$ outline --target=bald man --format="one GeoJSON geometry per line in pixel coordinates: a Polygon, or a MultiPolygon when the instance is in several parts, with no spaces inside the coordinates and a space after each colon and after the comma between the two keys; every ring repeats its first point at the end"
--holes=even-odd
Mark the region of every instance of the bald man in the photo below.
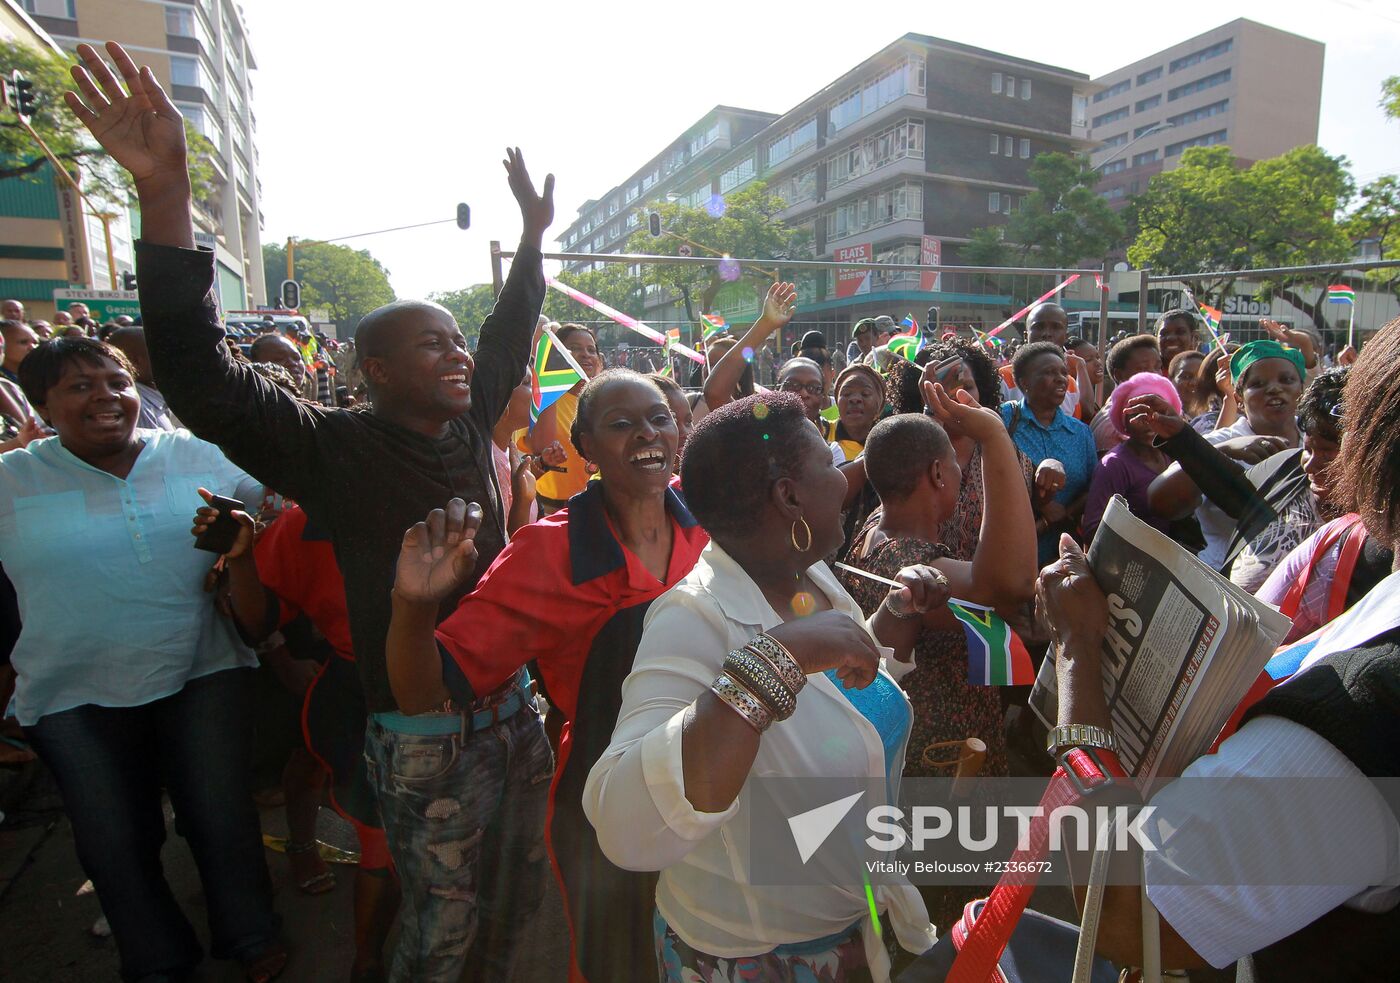
{"type": "MultiPolygon", "coordinates": [[[[1098,408],[1088,366],[1078,354],[1066,351],[1065,358],[1069,375],[1067,389],[1061,407],[1067,415],[1085,421],[1092,419],[1098,408]]],[[[1037,304],[1028,314],[1026,324],[1026,343],[1047,342],[1055,344],[1064,349],[1068,341],[1068,315],[1061,305],[1049,302],[1037,304]]],[[[1007,363],[999,369],[1005,401],[1016,401],[1022,399],[1022,393],[1016,385],[1011,364],[1007,363]]]]}
{"type": "Polygon", "coordinates": [[[14,299],[7,299],[0,302],[0,319],[13,320],[22,322],[26,322],[25,309],[23,303],[14,299]]]}
{"type": "Polygon", "coordinates": [[[131,326],[119,328],[112,333],[107,340],[127,355],[135,371],[135,380],[140,399],[140,406],[137,424],[139,428],[173,431],[179,428],[179,423],[169,411],[164,397],[156,387],[143,328],[131,326]]]}

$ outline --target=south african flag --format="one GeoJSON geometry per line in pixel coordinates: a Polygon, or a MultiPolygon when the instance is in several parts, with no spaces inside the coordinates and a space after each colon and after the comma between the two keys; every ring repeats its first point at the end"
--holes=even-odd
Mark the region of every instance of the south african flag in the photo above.
{"type": "Polygon", "coordinates": [[[540,414],[585,377],[582,371],[568,351],[558,340],[553,331],[546,329],[541,336],[531,368],[532,399],[530,415],[531,426],[537,421],[540,414]]]}
{"type": "Polygon", "coordinates": [[[900,324],[905,330],[891,337],[886,346],[889,351],[903,357],[912,362],[923,346],[923,340],[920,328],[916,320],[908,314],[900,324]]]}
{"type": "Polygon", "coordinates": [[[1327,287],[1326,293],[1328,302],[1333,303],[1355,304],[1355,293],[1354,289],[1346,285],[1331,285],[1327,287]]]}
{"type": "Polygon", "coordinates": [[[1029,655],[1024,645],[1013,629],[992,609],[964,601],[949,600],[946,607],[964,627],[967,642],[969,661],[968,681],[970,685],[995,686],[1029,685],[1035,680],[1029,655]]]}
{"type": "Polygon", "coordinates": [[[700,318],[702,329],[702,339],[707,340],[714,336],[723,332],[727,329],[727,322],[722,316],[715,314],[705,314],[701,313],[700,318]]]}

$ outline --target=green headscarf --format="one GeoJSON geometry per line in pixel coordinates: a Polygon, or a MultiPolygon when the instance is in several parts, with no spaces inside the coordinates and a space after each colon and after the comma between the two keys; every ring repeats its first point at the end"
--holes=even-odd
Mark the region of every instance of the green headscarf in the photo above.
{"type": "Polygon", "coordinates": [[[1242,345],[1232,356],[1230,362],[1232,383],[1237,384],[1252,365],[1262,360],[1274,358],[1283,358],[1293,363],[1298,373],[1300,381],[1305,378],[1306,370],[1303,353],[1298,349],[1282,344],[1274,339],[1260,339],[1242,345]]]}

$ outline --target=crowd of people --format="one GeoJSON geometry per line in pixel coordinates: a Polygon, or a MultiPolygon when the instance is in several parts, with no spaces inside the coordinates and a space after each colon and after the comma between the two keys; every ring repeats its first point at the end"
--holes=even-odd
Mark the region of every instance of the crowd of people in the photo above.
{"type": "MultiPolygon", "coordinates": [[[[204,954],[160,867],[167,795],[203,881],[213,951],[259,983],[283,973],[289,949],[275,911],[253,782],[277,712],[293,722],[270,757],[287,813],[286,861],[297,890],[318,895],[334,886],[315,837],[318,808],[327,800],[357,831],[354,981],[508,981],[546,891],[559,891],[570,931],[569,962],[554,978],[581,981],[885,981],[928,948],[979,889],[918,889],[904,880],[789,888],[752,876],[754,777],[875,778],[894,802],[901,777],[941,773],[933,749],[977,738],[986,776],[1048,775],[1052,756],[1025,741],[1024,691],[969,680],[967,640],[948,599],[992,609],[1058,670],[1060,719],[1048,751],[1073,751],[1068,734],[1115,762],[1099,664],[1108,608],[1082,554],[1112,498],[1294,621],[1290,640],[1330,628],[1294,680],[1274,691],[1196,772],[1218,776],[1323,775],[1348,781],[1336,802],[1277,819],[1297,832],[1271,843],[1255,816],[1178,815],[1187,835],[1215,834],[1199,850],[1202,877],[1228,866],[1238,883],[1206,889],[1150,884],[1168,967],[1253,963],[1260,979],[1329,978],[1327,933],[1344,924],[1353,979],[1394,962],[1399,898],[1394,819],[1364,777],[1394,776],[1400,582],[1393,570],[1400,511],[1400,320],[1327,367],[1319,337],[1269,321],[1266,338],[1233,347],[1205,337],[1193,311],[1174,310],[1100,354],[1051,302],[1032,308],[1019,346],[949,332],[908,357],[891,349],[893,317],[859,320],[841,352],[810,332],[763,386],[753,364],[798,314],[794,285],[774,283],[753,326],[710,350],[700,387],[605,364],[588,326],[549,324],[586,378],[531,421],[531,357],[544,327],[541,241],[554,216],[552,174],[537,189],[517,148],[502,163],[524,224],[519,250],[474,352],[446,309],[402,300],[368,314],[344,347],[263,330],[245,347],[228,333],[213,298],[214,258],[194,243],[182,118],[149,71],[112,43],[105,54],[81,44],[68,106],[133,180],[143,217],[137,249],[142,324],[44,326],[5,301],[0,389],[0,539],[6,632],[4,765],[37,756],[53,774],[128,981],[187,980],[204,954]],[[1338,836],[1367,858],[1354,884],[1267,889],[1270,856],[1338,836]]],[[[1099,950],[1126,967],[1140,963],[1142,922],[1136,889],[1111,890],[1099,950]]]]}

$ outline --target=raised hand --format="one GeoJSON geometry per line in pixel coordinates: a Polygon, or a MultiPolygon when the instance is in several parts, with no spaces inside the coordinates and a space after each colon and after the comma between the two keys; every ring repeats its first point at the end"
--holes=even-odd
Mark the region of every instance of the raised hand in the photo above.
{"type": "Polygon", "coordinates": [[[447,597],[469,577],[475,568],[478,557],[473,538],[483,519],[483,511],[477,503],[468,503],[454,497],[445,509],[435,509],[422,521],[411,527],[404,536],[396,568],[395,593],[408,601],[436,603],[447,597]]]}
{"type": "Polygon", "coordinates": [[[538,478],[546,473],[546,468],[563,469],[567,462],[567,453],[561,443],[557,440],[547,445],[536,455],[531,457],[531,470],[538,478]]]}
{"type": "Polygon", "coordinates": [[[521,209],[526,238],[533,243],[537,240],[542,241],[543,232],[550,226],[554,217],[553,189],[555,180],[553,174],[548,174],[545,179],[542,192],[537,194],[525,164],[521,150],[517,148],[506,148],[506,159],[503,163],[508,175],[509,186],[521,209]]]}
{"type": "Polygon", "coordinates": [[[1151,393],[1144,393],[1130,399],[1124,409],[1124,422],[1130,427],[1139,420],[1143,420],[1155,436],[1165,439],[1169,439],[1182,431],[1188,423],[1183,419],[1162,396],[1151,393]]]}
{"type": "Polygon", "coordinates": [[[980,444],[1000,434],[1006,436],[1006,427],[998,413],[977,403],[969,392],[961,389],[951,396],[941,384],[925,380],[921,383],[925,403],[936,419],[946,426],[950,424],[980,444]]]}
{"type": "Polygon", "coordinates": [[[891,589],[882,603],[898,617],[909,617],[915,614],[921,615],[945,605],[951,595],[949,582],[946,576],[935,568],[925,565],[914,565],[900,570],[893,579],[900,581],[905,586],[891,589]]]}
{"type": "Polygon", "coordinates": [[[509,450],[509,456],[511,472],[511,488],[513,500],[528,499],[533,501],[536,497],[536,477],[532,470],[533,459],[532,455],[523,455],[513,444],[509,450]]]}
{"type": "Polygon", "coordinates": [[[780,329],[788,323],[795,314],[797,291],[795,285],[789,282],[775,282],[768,290],[764,301],[761,319],[769,334],[780,329]]]}
{"type": "Polygon", "coordinates": [[[106,49],[125,83],[125,88],[94,47],[88,44],[78,44],[77,51],[82,63],[71,68],[72,77],[82,96],[72,91],[65,92],[66,103],[102,147],[131,174],[138,187],[158,181],[176,181],[188,184],[187,159],[183,118],[146,65],[139,69],[123,47],[115,42],[107,42],[106,49]]]}
{"type": "Polygon", "coordinates": [[[1106,597],[1094,578],[1082,550],[1068,534],[1062,534],[1059,543],[1060,558],[1041,571],[1036,588],[1036,601],[1038,612],[1049,626],[1053,640],[1060,649],[1072,641],[1086,642],[1094,651],[1108,629],[1108,606],[1106,597]]]}

